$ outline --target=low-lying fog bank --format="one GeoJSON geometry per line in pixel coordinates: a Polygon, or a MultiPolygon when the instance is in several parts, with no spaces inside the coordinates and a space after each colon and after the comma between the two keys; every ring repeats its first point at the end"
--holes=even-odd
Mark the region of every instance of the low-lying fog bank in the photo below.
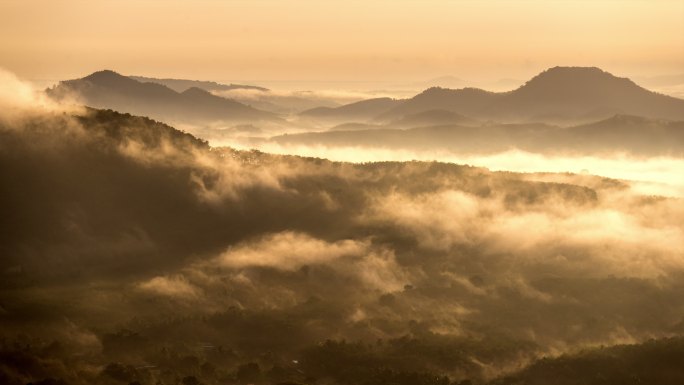
{"type": "Polygon", "coordinates": [[[348,147],[293,145],[284,145],[268,142],[257,144],[244,144],[237,141],[219,142],[244,150],[257,149],[264,152],[278,154],[287,154],[328,159],[335,161],[358,163],[386,161],[435,161],[458,164],[465,164],[487,168],[493,171],[507,171],[527,173],[538,173],[542,172],[588,174],[629,181],[634,190],[646,195],[658,195],[684,197],[684,158],[666,156],[638,157],[622,153],[608,154],[600,156],[563,154],[553,155],[534,153],[513,149],[499,153],[479,155],[475,154],[458,154],[448,151],[416,151],[396,149],[364,147],[348,147]]]}
{"type": "Polygon", "coordinates": [[[491,162],[492,168],[556,171],[589,171],[585,173],[520,173],[433,161],[412,161],[414,153],[372,152],[313,148],[268,150],[317,155],[355,163],[212,147],[207,142],[150,119],[98,109],[64,110],[54,105],[42,106],[28,94],[23,100],[8,98],[0,116],[0,339],[0,382],[8,384],[294,384],[455,384],[516,383],[516,378],[584,380],[584,376],[616,383],[624,373],[648,381],[681,379],[681,336],[684,331],[684,205],[681,197],[644,194],[644,185],[590,174],[614,169],[618,176],[666,184],[681,192],[675,176],[682,163],[676,159],[545,158],[515,152],[480,158],[451,159],[463,163],[491,162]]]}

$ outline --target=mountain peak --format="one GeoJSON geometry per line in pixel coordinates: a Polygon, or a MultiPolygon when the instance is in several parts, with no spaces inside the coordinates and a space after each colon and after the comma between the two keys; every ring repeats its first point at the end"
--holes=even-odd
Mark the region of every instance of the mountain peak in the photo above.
{"type": "Polygon", "coordinates": [[[157,83],[139,81],[111,70],[101,70],[93,73],[83,78],[60,82],[58,86],[49,91],[51,96],[59,99],[65,95],[76,95],[83,103],[95,108],[106,108],[129,113],[148,116],[156,119],[193,122],[219,121],[270,120],[276,119],[272,114],[257,110],[235,101],[217,96],[199,87],[192,87],[183,92],[179,93],[164,85],[157,83]]]}
{"type": "Polygon", "coordinates": [[[211,95],[211,93],[204,89],[197,87],[191,87],[186,90],[181,93],[181,94],[191,96],[202,96],[211,95]]]}
{"type": "Polygon", "coordinates": [[[126,77],[112,70],[105,69],[105,70],[96,71],[82,79],[94,81],[104,80],[119,79],[126,77]]]}
{"type": "Polygon", "coordinates": [[[598,67],[592,66],[586,67],[588,66],[554,66],[542,72],[547,74],[560,73],[583,73],[606,74],[610,74],[603,70],[598,67]]]}
{"type": "Polygon", "coordinates": [[[595,79],[613,79],[626,80],[626,78],[620,78],[613,75],[612,74],[597,67],[562,66],[555,66],[542,72],[530,80],[541,79],[572,78],[595,79]]]}
{"type": "Polygon", "coordinates": [[[424,90],[418,95],[429,96],[435,96],[451,94],[455,93],[470,94],[491,94],[491,92],[477,88],[471,87],[466,87],[458,89],[445,88],[437,86],[433,86],[424,90]]]}
{"type": "Polygon", "coordinates": [[[568,107],[582,105],[586,107],[590,107],[595,110],[606,107],[606,103],[612,103],[617,100],[635,100],[646,95],[647,91],[637,85],[629,79],[617,77],[596,67],[553,67],[540,73],[528,81],[524,85],[512,92],[513,96],[520,100],[526,100],[530,103],[537,103],[541,101],[547,104],[554,103],[559,109],[561,106],[568,107]]]}
{"type": "Polygon", "coordinates": [[[126,86],[130,87],[139,84],[139,82],[135,80],[111,70],[102,70],[93,73],[81,79],[97,85],[108,87],[117,87],[126,86]]]}
{"type": "Polygon", "coordinates": [[[547,89],[557,91],[557,90],[580,89],[590,89],[598,87],[616,87],[635,86],[637,85],[627,78],[623,78],[617,77],[608,72],[596,67],[565,67],[557,66],[548,69],[535,76],[523,85],[520,89],[536,89],[540,90],[547,89]]]}
{"type": "Polygon", "coordinates": [[[616,114],[602,121],[596,123],[606,123],[626,125],[630,125],[637,124],[642,125],[654,122],[660,122],[665,121],[660,119],[652,119],[641,116],[625,114],[616,114]]]}

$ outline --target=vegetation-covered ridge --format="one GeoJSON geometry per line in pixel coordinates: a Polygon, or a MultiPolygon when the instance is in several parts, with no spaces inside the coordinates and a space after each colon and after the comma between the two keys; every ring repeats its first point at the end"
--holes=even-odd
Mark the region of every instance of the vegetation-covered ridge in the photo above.
{"type": "Polygon", "coordinates": [[[7,384],[320,384],[436,384],[537,383],[544,379],[571,384],[582,379],[612,383],[627,377],[653,383],[679,380],[684,313],[682,252],[684,215],[680,199],[638,195],[628,182],[587,175],[492,172],[483,168],[435,162],[385,162],[358,164],[211,147],[206,142],[153,120],[115,112],[89,109],[80,114],[38,113],[0,122],[0,256],[0,383],[7,384]],[[606,348],[578,354],[580,350],[602,345],[606,348]]]}

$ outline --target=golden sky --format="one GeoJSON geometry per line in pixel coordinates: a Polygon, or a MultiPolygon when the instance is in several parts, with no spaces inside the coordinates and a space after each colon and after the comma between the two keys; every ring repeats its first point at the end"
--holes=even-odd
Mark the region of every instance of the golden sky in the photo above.
{"type": "Polygon", "coordinates": [[[424,1],[402,0],[247,0],[0,0],[0,66],[28,79],[55,79],[79,77],[99,69],[109,68],[127,74],[208,79],[352,80],[373,81],[415,80],[450,74],[467,79],[526,78],[548,67],[558,65],[585,65],[598,66],[622,76],[684,73],[684,0],[506,0],[442,0],[424,1]]]}

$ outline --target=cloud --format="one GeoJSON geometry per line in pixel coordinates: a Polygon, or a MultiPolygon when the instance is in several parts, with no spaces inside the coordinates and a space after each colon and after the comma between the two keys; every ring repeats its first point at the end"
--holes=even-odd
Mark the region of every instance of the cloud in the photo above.
{"type": "MultiPolygon", "coordinates": [[[[313,154],[338,156],[353,163],[214,148],[154,121],[103,111],[79,115],[45,114],[0,129],[0,173],[6,182],[0,186],[2,274],[0,297],[3,334],[18,338],[20,330],[43,338],[74,339],[73,349],[87,351],[87,359],[103,367],[122,358],[111,353],[111,339],[100,353],[97,338],[122,326],[135,330],[118,334],[114,341],[135,354],[127,363],[172,360],[155,354],[164,349],[179,349],[178,357],[193,355],[198,339],[236,350],[227,367],[262,359],[264,351],[290,358],[326,339],[360,340],[375,344],[378,339],[459,339],[459,343],[443,351],[481,362],[496,373],[525,361],[520,358],[563,353],[600,343],[636,341],[673,334],[681,322],[684,230],[684,208],[681,198],[645,196],[631,183],[588,174],[495,172],[482,168],[432,162],[363,162],[375,156],[401,160],[424,154],[335,149],[313,154]],[[52,323],[61,333],[37,326],[52,323]],[[72,319],[73,327],[54,320],[72,319]]],[[[641,171],[655,183],[665,183],[681,169],[679,159],[594,159],[598,164],[619,165],[619,170],[641,171]]],[[[480,158],[500,165],[538,170],[584,166],[587,161],[513,153],[480,158]]]]}
{"type": "Polygon", "coordinates": [[[72,103],[66,102],[62,103],[58,103],[47,97],[43,91],[36,88],[31,84],[20,79],[12,73],[4,69],[0,68],[0,122],[26,116],[27,114],[65,112],[72,112],[79,111],[80,107],[72,103]]]}
{"type": "MultiPolygon", "coordinates": [[[[548,266],[590,275],[609,275],[656,278],[674,270],[684,270],[684,264],[679,257],[684,251],[684,230],[680,224],[684,217],[677,211],[667,214],[667,220],[657,223],[644,223],[639,209],[632,213],[613,207],[605,207],[601,204],[583,205],[552,194],[537,197],[534,205],[526,205],[524,210],[506,206],[511,197],[496,193],[488,198],[453,190],[444,190],[415,196],[398,192],[375,198],[372,208],[360,221],[374,221],[394,226],[414,237],[421,247],[439,251],[448,251],[460,248],[470,248],[496,255],[508,254],[518,262],[516,269],[523,273],[529,265],[548,266]]],[[[500,261],[488,259],[491,271],[500,261]]],[[[612,201],[610,190],[600,199],[612,201]]],[[[657,204],[669,205],[667,200],[657,204]]],[[[644,209],[654,205],[643,205],[644,209]]]]}
{"type": "Polygon", "coordinates": [[[472,154],[468,155],[442,150],[418,151],[403,149],[314,145],[283,145],[270,142],[246,143],[235,141],[223,145],[231,145],[241,149],[256,148],[265,152],[279,154],[293,154],[310,157],[319,157],[336,161],[357,163],[387,161],[436,161],[459,164],[466,164],[487,168],[493,171],[507,171],[529,173],[547,172],[552,173],[570,173],[598,175],[610,178],[632,181],[631,187],[638,193],[645,194],[684,197],[684,184],[679,176],[684,170],[684,159],[664,156],[654,157],[635,157],[622,153],[608,154],[601,156],[577,155],[547,155],[523,151],[514,149],[486,155],[472,154]]]}
{"type": "Polygon", "coordinates": [[[233,267],[259,266],[290,270],[296,269],[304,265],[331,262],[336,259],[347,256],[359,256],[368,251],[368,243],[352,240],[342,240],[331,243],[316,239],[305,234],[289,232],[267,235],[257,242],[239,245],[230,248],[219,257],[217,262],[222,266],[233,267]]]}
{"type": "Polygon", "coordinates": [[[326,90],[314,90],[300,91],[278,90],[262,91],[251,89],[234,89],[225,91],[218,91],[212,92],[217,95],[228,98],[246,101],[255,100],[270,100],[275,103],[282,102],[287,103],[287,99],[302,99],[324,104],[330,104],[334,105],[339,103],[345,104],[371,98],[386,97],[396,97],[396,93],[386,92],[373,92],[346,90],[336,90],[332,89],[326,90]]]}
{"type": "Polygon", "coordinates": [[[3,69],[0,69],[0,105],[6,108],[33,107],[39,99],[36,94],[34,89],[28,84],[20,80],[13,74],[3,69]]]}
{"type": "Polygon", "coordinates": [[[197,298],[200,294],[200,290],[191,285],[183,276],[175,275],[176,276],[165,277],[163,276],[155,277],[138,285],[139,288],[144,291],[155,294],[174,298],[189,299],[197,298]]]}
{"type": "Polygon", "coordinates": [[[395,192],[386,196],[376,197],[370,215],[359,218],[361,222],[375,219],[388,222],[400,228],[413,232],[420,245],[423,247],[441,250],[448,249],[455,244],[470,244],[477,242],[477,238],[482,230],[479,225],[478,220],[484,207],[480,207],[480,203],[476,197],[459,191],[449,190],[436,193],[428,193],[415,196],[411,196],[395,192]]]}

